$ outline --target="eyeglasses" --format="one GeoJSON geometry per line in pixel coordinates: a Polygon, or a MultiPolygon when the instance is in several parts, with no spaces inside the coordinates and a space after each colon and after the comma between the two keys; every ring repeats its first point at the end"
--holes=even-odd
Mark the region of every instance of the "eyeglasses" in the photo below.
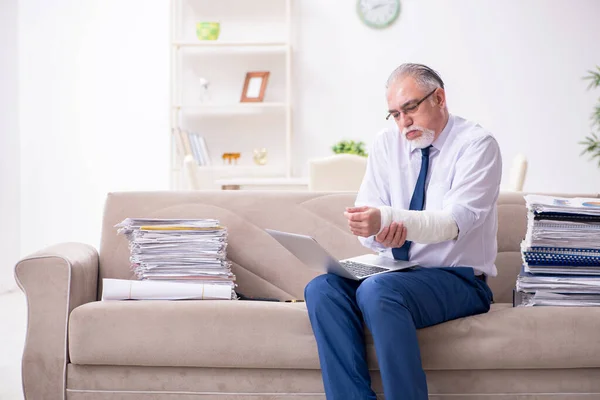
{"type": "Polygon", "coordinates": [[[421,103],[423,102],[435,92],[439,88],[436,88],[420,100],[415,103],[415,99],[407,105],[402,108],[401,111],[392,111],[387,115],[386,120],[388,120],[391,115],[395,120],[398,120],[402,112],[406,116],[416,112],[421,103]]]}

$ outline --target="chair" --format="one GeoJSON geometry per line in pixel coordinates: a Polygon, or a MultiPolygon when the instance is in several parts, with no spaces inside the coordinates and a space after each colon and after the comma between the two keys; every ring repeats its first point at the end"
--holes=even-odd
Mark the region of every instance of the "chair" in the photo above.
{"type": "Polygon", "coordinates": [[[209,168],[200,168],[192,155],[185,155],[183,162],[184,179],[188,190],[217,190],[220,188],[214,183],[215,179],[213,170],[209,168]]]}
{"type": "Polygon", "coordinates": [[[518,153],[513,159],[510,171],[509,180],[509,185],[508,190],[513,191],[519,192],[523,190],[524,183],[527,171],[528,164],[527,159],[524,154],[518,153]]]}
{"type": "Polygon", "coordinates": [[[358,191],[365,173],[367,164],[367,157],[360,156],[353,154],[338,154],[327,157],[318,159],[312,159],[308,161],[309,167],[309,191],[358,191]]]}

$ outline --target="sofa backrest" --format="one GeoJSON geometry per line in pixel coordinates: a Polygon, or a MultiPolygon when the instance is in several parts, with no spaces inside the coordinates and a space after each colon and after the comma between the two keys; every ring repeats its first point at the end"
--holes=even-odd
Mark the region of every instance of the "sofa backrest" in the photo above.
{"type": "MultiPolygon", "coordinates": [[[[101,296],[101,278],[136,279],[130,267],[128,242],[125,236],[117,234],[116,224],[128,217],[137,218],[215,218],[228,228],[228,240],[227,257],[232,263],[238,286],[236,290],[248,296],[287,299],[303,298],[303,289],[307,282],[320,273],[309,269],[264,231],[265,228],[311,235],[335,257],[344,258],[365,254],[366,250],[349,231],[343,212],[345,207],[354,205],[355,193],[331,193],[276,191],[210,191],[170,192],[128,192],[110,193],[105,204],[100,251],[99,296],[101,296]]],[[[521,263],[519,248],[526,231],[526,209],[522,193],[501,193],[498,203],[499,222],[497,267],[500,275],[489,280],[496,302],[511,302],[513,289],[521,263]]],[[[600,197],[595,195],[581,195],[587,197],[600,197]]]]}

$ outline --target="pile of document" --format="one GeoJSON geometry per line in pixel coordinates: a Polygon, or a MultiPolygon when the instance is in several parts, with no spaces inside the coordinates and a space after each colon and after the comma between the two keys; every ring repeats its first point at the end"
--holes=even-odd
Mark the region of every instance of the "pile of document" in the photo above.
{"type": "Polygon", "coordinates": [[[600,199],[588,198],[565,198],[527,194],[525,198],[528,210],[528,221],[526,238],[521,245],[523,266],[517,280],[513,306],[600,306],[600,199]]]}
{"type": "Polygon", "coordinates": [[[227,229],[221,226],[218,220],[210,219],[138,219],[128,218],[116,225],[119,234],[125,234],[129,242],[131,266],[139,281],[125,280],[103,279],[103,300],[128,299],[235,299],[235,277],[231,270],[231,263],[226,259],[227,237],[227,229]]]}

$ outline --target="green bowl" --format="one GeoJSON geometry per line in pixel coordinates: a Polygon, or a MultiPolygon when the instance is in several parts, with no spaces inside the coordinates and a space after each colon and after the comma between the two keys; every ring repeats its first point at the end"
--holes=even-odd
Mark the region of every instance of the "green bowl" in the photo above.
{"type": "Polygon", "coordinates": [[[199,40],[217,40],[219,36],[220,30],[220,22],[196,22],[196,35],[199,40]]]}

